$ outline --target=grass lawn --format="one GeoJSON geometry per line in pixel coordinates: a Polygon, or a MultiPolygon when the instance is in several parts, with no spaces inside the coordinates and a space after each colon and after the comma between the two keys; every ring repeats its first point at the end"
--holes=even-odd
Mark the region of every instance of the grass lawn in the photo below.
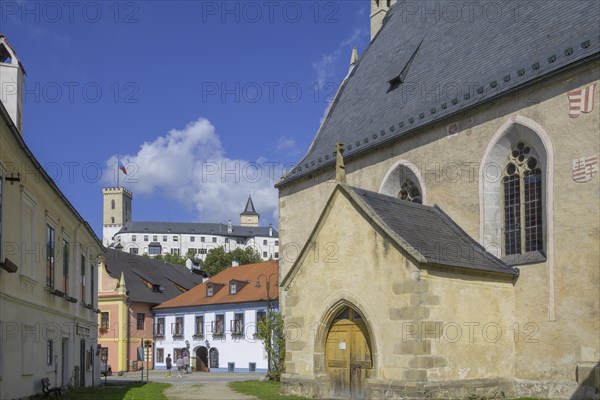
{"type": "Polygon", "coordinates": [[[295,396],[284,396],[279,394],[280,388],[280,382],[245,381],[233,382],[229,383],[230,388],[239,393],[256,396],[260,400],[309,400],[308,398],[295,396]]]}
{"type": "MultiPolygon", "coordinates": [[[[170,384],[149,382],[151,383],[139,383],[112,385],[73,390],[63,391],[62,400],[168,400],[163,394],[163,391],[170,386],[170,384]]],[[[51,399],[55,397],[50,396],[45,399],[51,399]]]]}

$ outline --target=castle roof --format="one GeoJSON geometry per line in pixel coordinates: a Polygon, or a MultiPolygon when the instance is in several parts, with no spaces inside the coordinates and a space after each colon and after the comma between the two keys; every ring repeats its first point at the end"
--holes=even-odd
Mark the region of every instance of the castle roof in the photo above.
{"type": "Polygon", "coordinates": [[[251,196],[249,196],[246,206],[244,210],[240,215],[254,215],[259,216],[259,215],[255,209],[251,196]]]}
{"type": "Polygon", "coordinates": [[[233,237],[243,238],[262,237],[269,237],[270,228],[272,231],[272,237],[278,237],[278,232],[275,228],[265,227],[232,226],[232,231],[228,233],[228,225],[216,223],[192,223],[170,222],[126,222],[117,234],[175,234],[198,235],[211,235],[233,237]]]}
{"type": "Polygon", "coordinates": [[[561,71],[597,58],[600,53],[598,26],[600,3],[596,0],[569,1],[559,0],[546,0],[540,7],[519,8],[512,2],[497,2],[493,4],[495,13],[481,11],[492,3],[480,0],[469,3],[475,12],[464,11],[459,18],[423,14],[424,10],[444,8],[444,2],[430,2],[418,0],[411,5],[414,12],[408,12],[405,1],[400,1],[390,8],[381,29],[342,85],[306,155],[276,186],[280,186],[314,172],[333,167],[335,158],[334,149],[336,142],[345,143],[345,158],[349,160],[442,120],[450,120],[466,110],[514,92],[561,71]]]}

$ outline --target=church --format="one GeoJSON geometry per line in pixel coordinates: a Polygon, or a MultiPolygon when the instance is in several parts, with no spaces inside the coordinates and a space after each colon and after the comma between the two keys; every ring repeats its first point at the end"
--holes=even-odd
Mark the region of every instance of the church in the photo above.
{"type": "Polygon", "coordinates": [[[372,41],[360,58],[353,56],[350,74],[344,79],[307,153],[297,165],[278,182],[280,218],[280,305],[286,324],[286,372],[282,377],[282,392],[318,398],[369,399],[497,399],[525,397],[556,399],[600,399],[600,240],[598,152],[600,147],[598,100],[600,39],[600,5],[594,0],[572,2],[549,0],[542,3],[474,1],[467,4],[433,1],[371,0],[372,41]]]}

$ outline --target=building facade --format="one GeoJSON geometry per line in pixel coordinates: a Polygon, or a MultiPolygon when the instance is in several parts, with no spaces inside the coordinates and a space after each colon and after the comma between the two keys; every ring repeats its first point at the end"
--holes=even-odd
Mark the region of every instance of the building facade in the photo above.
{"type": "Polygon", "coordinates": [[[265,261],[279,258],[279,244],[278,231],[271,226],[265,227],[259,227],[259,216],[250,197],[244,210],[240,215],[240,226],[233,225],[230,220],[229,224],[211,223],[135,222],[131,221],[132,210],[132,193],[125,188],[104,188],[104,217],[103,240],[106,245],[131,254],[146,255],[153,257],[160,254],[170,254],[184,256],[190,252],[194,254],[196,259],[204,261],[210,249],[222,247],[227,253],[239,248],[244,249],[249,247],[255,249],[265,261]]]}
{"type": "Polygon", "coordinates": [[[493,3],[500,11],[492,22],[481,12],[490,2],[472,2],[475,11],[468,19],[443,18],[444,1],[388,2],[373,0],[373,40],[343,83],[306,157],[279,183],[282,293],[280,301],[289,335],[303,338],[287,348],[283,392],[313,396],[380,399],[541,397],[567,399],[599,399],[600,321],[598,253],[600,240],[598,159],[600,115],[598,111],[599,61],[598,2],[591,1],[570,2],[548,1],[536,11],[535,20],[516,18],[510,2],[493,3]],[[289,242],[303,246],[298,258],[286,253],[289,242]],[[551,22],[560,14],[560,28],[551,22]]]}
{"type": "Polygon", "coordinates": [[[60,190],[29,149],[20,130],[21,122],[21,87],[24,71],[16,55],[4,37],[0,35],[0,76],[3,82],[0,92],[3,101],[0,105],[0,324],[2,335],[0,346],[0,398],[9,399],[25,397],[42,392],[41,379],[48,377],[52,386],[78,387],[95,385],[99,379],[99,360],[97,348],[97,286],[96,267],[98,258],[106,250],[91,228],[60,190]],[[11,83],[18,83],[13,94],[11,83]],[[10,82],[4,79],[18,77],[10,82]]]}
{"type": "Polygon", "coordinates": [[[166,369],[166,358],[170,354],[174,362],[180,354],[189,353],[192,367],[198,372],[266,372],[268,368],[268,360],[262,341],[256,337],[258,320],[266,317],[268,310],[278,311],[278,290],[276,282],[278,278],[278,264],[275,260],[263,263],[244,265],[228,268],[186,293],[153,308],[155,315],[155,340],[156,344],[155,364],[158,369],[166,369]]]}
{"type": "Polygon", "coordinates": [[[154,368],[153,362],[154,342],[153,337],[154,315],[151,308],[181,294],[202,282],[203,278],[183,267],[153,260],[149,258],[125,253],[110,248],[99,264],[98,307],[100,311],[98,318],[98,342],[101,347],[102,356],[107,360],[113,372],[135,371],[141,368],[154,368]],[[137,353],[139,346],[144,348],[144,360],[138,360],[137,353]]]}

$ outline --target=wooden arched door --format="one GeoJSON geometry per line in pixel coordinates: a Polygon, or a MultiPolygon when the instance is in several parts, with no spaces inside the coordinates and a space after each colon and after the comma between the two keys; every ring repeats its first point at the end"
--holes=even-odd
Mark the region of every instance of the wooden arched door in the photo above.
{"type": "Polygon", "coordinates": [[[197,349],[196,350],[196,371],[204,372],[208,372],[208,351],[206,347],[202,346],[197,349]]]}
{"type": "Polygon", "coordinates": [[[334,319],[329,329],[326,340],[325,359],[330,387],[331,396],[347,399],[364,399],[364,387],[366,379],[370,377],[373,366],[370,340],[366,325],[361,315],[350,307],[345,307],[334,319]]]}

